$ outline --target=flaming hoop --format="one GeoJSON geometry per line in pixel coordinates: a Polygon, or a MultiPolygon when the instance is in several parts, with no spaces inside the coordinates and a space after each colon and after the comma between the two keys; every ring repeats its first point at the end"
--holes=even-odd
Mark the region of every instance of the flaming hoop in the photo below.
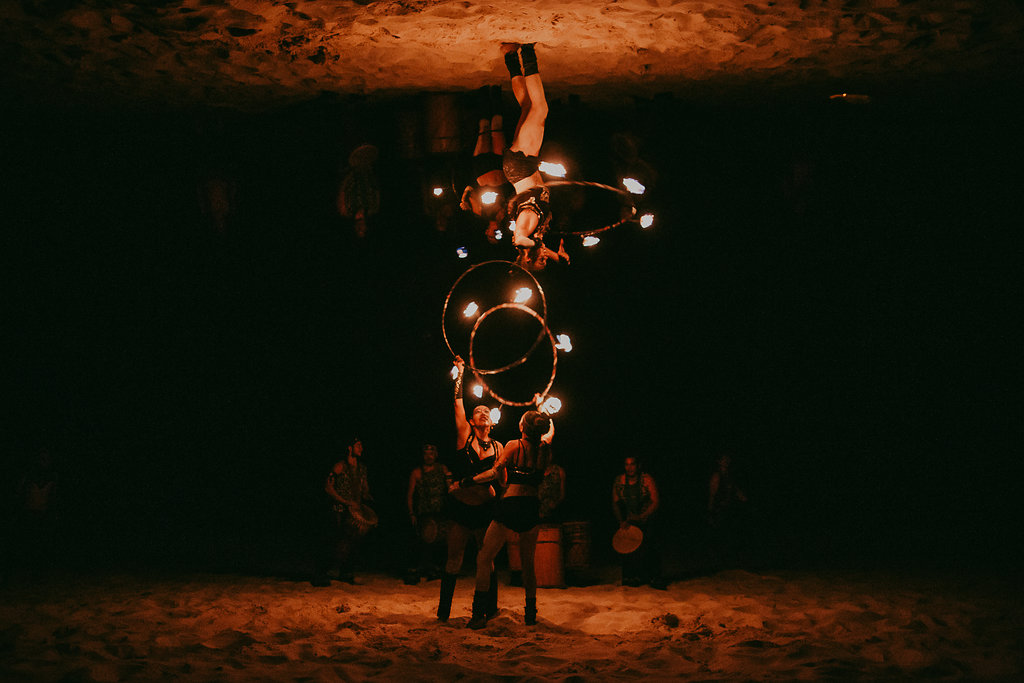
{"type": "Polygon", "coordinates": [[[537,406],[546,399],[555,379],[557,367],[557,356],[560,344],[546,323],[547,309],[546,295],[540,284],[530,272],[515,263],[499,260],[493,260],[471,266],[456,279],[446,296],[442,312],[442,332],[446,345],[453,356],[461,355],[454,350],[449,331],[449,323],[466,325],[468,318],[477,316],[468,336],[467,365],[481,387],[501,404],[516,407],[537,406]],[[474,346],[478,332],[483,322],[496,313],[505,310],[512,310],[525,313],[540,324],[541,330],[525,352],[520,357],[500,367],[490,368],[477,368],[474,346]],[[485,379],[511,370],[526,363],[546,338],[551,346],[553,360],[550,374],[543,389],[527,401],[517,401],[497,393],[485,379]],[[485,268],[497,267],[506,273],[514,272],[524,275],[532,285],[527,287],[537,293],[538,297],[525,297],[524,286],[514,287],[507,300],[480,312],[483,307],[476,302],[481,298],[476,295],[472,301],[460,300],[454,295],[469,273],[485,268]],[[448,318],[450,306],[455,313],[450,322],[448,318]],[[539,304],[532,307],[526,305],[526,301],[539,304]],[[470,313],[468,303],[477,306],[470,313]]]}
{"type": "MultiPolygon", "coordinates": [[[[498,260],[492,260],[473,265],[461,274],[455,281],[446,296],[442,312],[442,334],[446,345],[453,356],[462,355],[455,351],[449,337],[447,326],[447,314],[453,295],[460,284],[469,274],[481,268],[493,266],[510,271],[514,270],[526,276],[532,283],[535,290],[539,295],[539,314],[542,319],[546,318],[547,314],[546,296],[542,287],[531,273],[517,264],[508,261],[498,260]]],[[[532,347],[519,362],[524,361],[544,336],[543,330],[532,347]]],[[[546,331],[546,325],[542,324],[546,331]]]]}
{"type": "Polygon", "coordinates": [[[555,379],[557,368],[557,351],[556,340],[543,318],[532,309],[520,303],[504,303],[493,307],[484,312],[476,321],[470,334],[469,345],[469,357],[467,363],[477,380],[489,394],[502,404],[517,407],[537,406],[546,399],[555,379]],[[517,310],[525,313],[534,318],[542,327],[541,338],[546,336],[551,344],[552,358],[552,368],[546,386],[529,400],[524,402],[512,400],[498,394],[493,389],[484,379],[484,375],[494,375],[508,370],[524,362],[536,350],[538,343],[534,343],[526,354],[516,362],[494,370],[479,370],[475,365],[473,350],[474,342],[478,330],[483,321],[491,315],[500,310],[517,310]]]}
{"type": "Polygon", "coordinates": [[[595,188],[609,192],[627,201],[630,206],[629,215],[613,223],[598,228],[578,230],[560,230],[553,228],[547,232],[551,235],[572,235],[584,237],[593,235],[607,231],[627,223],[634,222],[639,223],[642,218],[638,216],[637,201],[638,194],[623,189],[600,183],[587,181],[563,180],[552,180],[545,183],[548,188],[567,187],[588,187],[595,188]]]}

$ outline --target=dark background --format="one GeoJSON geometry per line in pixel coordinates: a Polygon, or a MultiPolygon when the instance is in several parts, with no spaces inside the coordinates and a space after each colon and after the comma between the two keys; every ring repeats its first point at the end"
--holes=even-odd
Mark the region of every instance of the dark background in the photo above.
{"type": "MultiPolygon", "coordinates": [[[[1019,408],[1013,379],[1019,348],[1012,322],[1019,298],[1015,233],[1021,216],[1020,113],[1005,100],[1021,84],[980,81],[873,91],[870,105],[831,101],[824,90],[709,103],[668,95],[599,107],[577,98],[553,101],[546,139],[566,149],[577,178],[616,183],[609,150],[612,134],[630,132],[641,141],[641,156],[659,173],[644,202],[658,217],[653,229],[619,228],[591,250],[570,244],[574,263],[542,274],[553,329],[571,332],[576,350],[561,357],[555,391],[565,401],[555,446],[569,477],[568,517],[593,521],[595,553],[607,558],[610,484],[626,454],[640,455],[661,487],[668,552],[682,567],[699,555],[707,481],[714,455],[728,450],[753,507],[765,564],[998,564],[1009,560],[1019,539],[1019,408]]],[[[443,297],[468,262],[455,258],[455,246],[474,241],[462,225],[441,236],[425,212],[421,191],[468,157],[404,159],[401,122],[424,107],[423,99],[326,99],[262,113],[149,107],[39,106],[16,93],[2,105],[5,281],[5,496],[11,511],[17,474],[45,443],[60,470],[64,562],[270,569],[307,566],[325,475],[349,436],[361,436],[382,527],[370,540],[365,566],[396,570],[402,554],[405,486],[423,440],[453,448],[448,352],[439,329],[443,297]],[[382,208],[361,242],[333,203],[348,153],[362,141],[378,145],[382,208]],[[239,206],[226,235],[217,235],[200,210],[196,184],[214,168],[237,180],[239,206]]],[[[507,408],[495,436],[511,439],[519,412],[507,408]]],[[[465,113],[461,128],[473,137],[473,117],[465,113]]],[[[471,262],[494,255],[477,244],[471,262]]]]}

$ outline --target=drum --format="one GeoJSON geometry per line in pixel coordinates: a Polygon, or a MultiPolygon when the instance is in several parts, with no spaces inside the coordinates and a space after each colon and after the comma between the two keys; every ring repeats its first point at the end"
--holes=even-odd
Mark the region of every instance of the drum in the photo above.
{"type": "MultiPolygon", "coordinates": [[[[550,526],[541,526],[538,531],[537,544],[535,552],[534,567],[538,587],[565,587],[561,526],[554,525],[550,526]]],[[[519,534],[511,533],[507,540],[507,550],[510,571],[522,571],[522,564],[519,534]]]]}
{"type": "Polygon", "coordinates": [[[562,532],[564,555],[564,564],[567,569],[588,569],[590,564],[590,547],[591,541],[589,521],[569,521],[562,524],[562,532]]]}
{"type": "Polygon", "coordinates": [[[614,549],[617,553],[625,555],[636,551],[642,543],[644,534],[641,529],[634,525],[630,525],[619,529],[614,533],[612,544],[614,549]]]}
{"type": "Polygon", "coordinates": [[[362,505],[357,508],[350,508],[350,519],[349,523],[358,536],[363,536],[378,524],[378,516],[372,509],[365,505],[362,505]]]}

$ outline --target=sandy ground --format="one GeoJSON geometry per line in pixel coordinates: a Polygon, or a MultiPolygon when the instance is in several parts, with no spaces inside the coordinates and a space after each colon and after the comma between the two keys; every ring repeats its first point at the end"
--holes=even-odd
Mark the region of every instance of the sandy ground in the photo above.
{"type": "Polygon", "coordinates": [[[435,621],[438,581],[409,586],[382,574],[359,575],[356,586],[336,582],[326,589],[304,582],[240,575],[187,574],[167,575],[109,573],[9,585],[0,592],[0,679],[114,681],[166,678],[192,680],[666,680],[805,680],[820,679],[1019,680],[1024,671],[1024,621],[1020,589],[1004,579],[974,575],[900,575],[859,572],[808,572],[750,573],[739,569],[672,583],[666,591],[618,586],[611,569],[594,586],[539,590],[540,623],[533,628],[523,625],[522,589],[502,586],[499,598],[500,614],[482,631],[465,629],[472,595],[472,578],[461,577],[449,623],[435,621]]]}
{"type": "Polygon", "coordinates": [[[470,89],[507,79],[496,49],[499,41],[537,42],[545,83],[554,96],[568,91],[614,99],[624,94],[737,92],[753,87],[774,87],[826,82],[852,87],[870,78],[907,81],[1008,69],[1018,74],[1024,39],[1024,14],[1013,0],[966,2],[959,0],[805,0],[684,2],[680,0],[524,0],[520,2],[473,2],[462,0],[362,0],[343,2],[244,0],[175,0],[159,3],[113,3],[97,0],[58,2],[23,1],[0,3],[1,74],[19,83],[113,98],[252,107],[311,99],[323,92],[342,94],[470,89]]]}

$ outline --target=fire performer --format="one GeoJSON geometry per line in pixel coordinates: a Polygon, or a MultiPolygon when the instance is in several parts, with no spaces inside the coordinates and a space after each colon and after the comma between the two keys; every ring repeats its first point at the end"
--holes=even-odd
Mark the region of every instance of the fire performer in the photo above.
{"type": "MultiPolygon", "coordinates": [[[[447,561],[441,583],[437,618],[442,621],[448,620],[459,570],[462,565],[465,548],[470,536],[475,537],[479,549],[482,545],[485,532],[492,519],[495,488],[488,483],[481,486],[461,487],[455,482],[451,488],[448,503],[451,525],[447,539],[447,561]]],[[[501,452],[501,445],[489,436],[493,425],[487,405],[477,405],[468,419],[465,409],[462,385],[465,363],[461,357],[456,357],[457,376],[455,381],[454,406],[457,452],[448,466],[455,479],[470,480],[479,473],[492,470],[501,452]]],[[[492,580],[486,589],[488,614],[497,613],[497,582],[492,580]]]]}
{"type": "Polygon", "coordinates": [[[562,243],[557,252],[546,247],[542,241],[550,220],[550,195],[539,169],[539,153],[542,145],[548,108],[538,67],[534,44],[502,43],[501,49],[505,63],[510,75],[512,89],[521,110],[511,146],[503,153],[503,172],[517,193],[509,202],[509,214],[514,222],[513,243],[518,250],[517,263],[530,270],[542,270],[550,259],[569,261],[562,243]]]}
{"type": "Polygon", "coordinates": [[[485,236],[492,245],[500,239],[501,230],[506,220],[507,200],[514,192],[506,179],[502,169],[502,155],[507,146],[503,124],[501,97],[501,87],[497,85],[485,86],[478,91],[481,112],[479,117],[477,138],[473,153],[471,168],[476,180],[474,185],[467,185],[461,197],[460,208],[487,221],[485,236]]]}
{"type": "Polygon", "coordinates": [[[512,532],[519,533],[525,603],[524,622],[528,625],[535,625],[537,620],[536,590],[537,586],[534,562],[540,519],[539,487],[551,458],[550,444],[554,434],[554,426],[550,417],[537,411],[527,411],[518,423],[521,435],[518,440],[508,442],[491,470],[458,483],[459,487],[480,486],[507,476],[508,488],[504,496],[497,503],[494,520],[489,525],[477,562],[476,589],[469,628],[479,629],[485,626],[489,617],[487,588],[494,581],[493,560],[512,532]]]}

